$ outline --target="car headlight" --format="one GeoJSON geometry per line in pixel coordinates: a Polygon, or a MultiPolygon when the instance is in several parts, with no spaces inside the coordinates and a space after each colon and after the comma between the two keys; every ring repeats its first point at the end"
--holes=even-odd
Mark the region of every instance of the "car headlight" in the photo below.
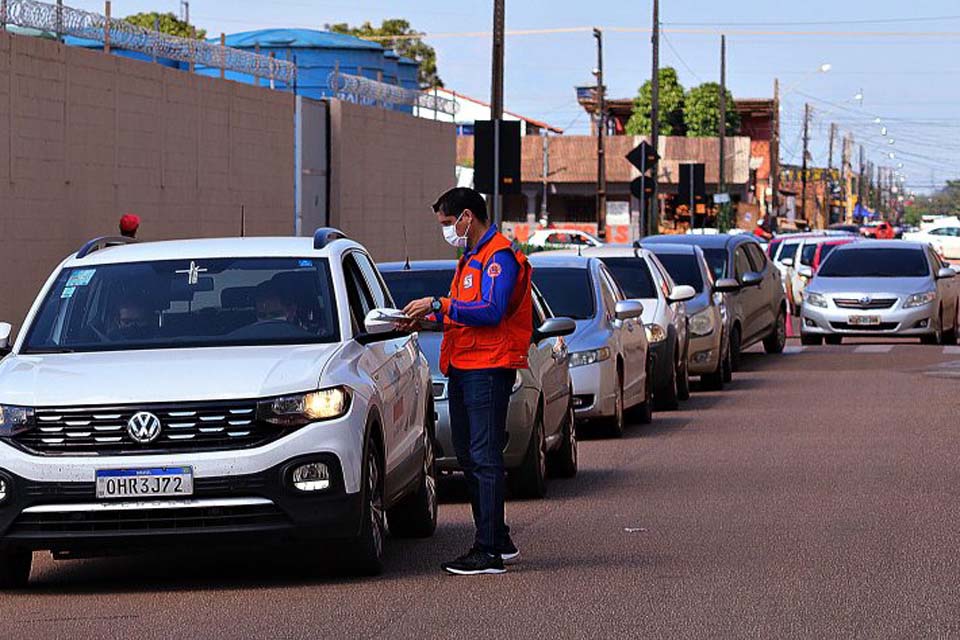
{"type": "Polygon", "coordinates": [[[937,292],[935,291],[925,291],[927,292],[916,293],[909,296],[903,306],[905,308],[911,308],[923,306],[931,303],[936,300],[937,292]]]}
{"type": "Polygon", "coordinates": [[[511,393],[514,393],[519,390],[522,386],[522,379],[521,374],[519,369],[516,372],[515,380],[512,387],[511,393]]]}
{"type": "Polygon", "coordinates": [[[691,333],[695,336],[706,336],[711,334],[715,330],[713,313],[711,308],[706,309],[693,315],[689,320],[689,328],[691,333]]]}
{"type": "Polygon", "coordinates": [[[349,392],[342,386],[308,393],[279,397],[260,402],[258,406],[258,417],[266,422],[282,426],[302,426],[311,422],[338,418],[347,412],[350,402],[349,392]]]}
{"type": "Polygon", "coordinates": [[[656,323],[645,324],[645,330],[648,343],[656,343],[664,341],[667,337],[667,333],[665,329],[656,323]]]}
{"type": "Polygon", "coordinates": [[[816,307],[825,308],[828,306],[826,298],[821,294],[815,292],[805,291],[803,297],[806,304],[816,307]]]}
{"type": "Polygon", "coordinates": [[[9,405],[0,405],[0,437],[9,437],[30,429],[34,426],[34,409],[25,407],[9,405]]]}
{"type": "Polygon", "coordinates": [[[599,349],[576,352],[570,353],[569,366],[572,367],[582,366],[604,361],[610,358],[611,352],[610,347],[603,347],[599,349]]]}

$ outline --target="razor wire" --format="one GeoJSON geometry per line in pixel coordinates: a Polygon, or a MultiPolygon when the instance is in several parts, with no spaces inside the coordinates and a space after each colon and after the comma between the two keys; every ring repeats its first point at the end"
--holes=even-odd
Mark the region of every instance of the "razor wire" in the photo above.
{"type": "Polygon", "coordinates": [[[198,40],[165,34],[144,28],[119,19],[62,5],[52,4],[31,0],[0,0],[0,25],[12,24],[23,27],[100,42],[121,49],[135,51],[157,58],[163,58],[237,72],[281,82],[291,87],[296,81],[296,66],[292,62],[198,40]]]}
{"type": "Polygon", "coordinates": [[[435,95],[371,79],[334,70],[327,77],[329,89],[340,97],[363,103],[394,105],[411,105],[449,115],[455,115],[459,105],[453,100],[435,95]]]}

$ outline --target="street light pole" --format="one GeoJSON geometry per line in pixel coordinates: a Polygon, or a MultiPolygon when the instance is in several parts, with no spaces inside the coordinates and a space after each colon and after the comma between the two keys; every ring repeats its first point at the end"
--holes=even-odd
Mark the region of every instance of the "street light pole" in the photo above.
{"type": "MultiPolygon", "coordinates": [[[[654,152],[659,154],[659,0],[653,0],[652,17],[652,35],[651,40],[652,44],[651,109],[651,131],[650,142],[654,152]]],[[[659,227],[658,168],[655,167],[652,184],[652,191],[650,201],[650,214],[646,229],[648,235],[659,234],[659,227]]]]}
{"type": "Polygon", "coordinates": [[[719,162],[718,185],[718,193],[723,193],[725,190],[725,148],[726,126],[726,111],[727,107],[726,100],[725,64],[726,60],[725,35],[721,35],[720,74],[720,86],[719,107],[720,111],[719,118],[719,162]]]}
{"type": "Polygon", "coordinates": [[[501,178],[500,173],[500,122],[503,112],[503,84],[505,0],[494,0],[492,60],[491,113],[494,129],[494,173],[494,187],[492,197],[493,222],[499,227],[502,222],[502,201],[500,193],[501,178]]]}
{"type": "Polygon", "coordinates": [[[598,114],[597,121],[597,193],[596,198],[597,220],[597,230],[598,238],[602,241],[606,239],[606,186],[605,163],[605,140],[606,116],[605,90],[603,78],[603,61],[602,46],[603,42],[602,29],[594,28],[593,33],[597,43],[597,52],[596,89],[598,114]]]}
{"type": "Polygon", "coordinates": [[[809,103],[805,103],[804,108],[803,150],[801,177],[801,218],[805,221],[807,220],[806,213],[806,196],[808,161],[807,161],[809,137],[809,130],[810,108],[809,103]]]}

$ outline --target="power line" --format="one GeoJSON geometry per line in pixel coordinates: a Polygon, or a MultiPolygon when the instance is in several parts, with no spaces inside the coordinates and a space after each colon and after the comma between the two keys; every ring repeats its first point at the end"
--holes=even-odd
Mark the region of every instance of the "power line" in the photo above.
{"type": "Polygon", "coordinates": [[[793,22],[750,22],[746,21],[728,22],[676,22],[664,23],[674,26],[748,26],[752,27],[761,26],[806,26],[852,24],[874,24],[920,22],[955,20],[960,19],[960,15],[945,16],[909,17],[842,20],[793,22]]]}

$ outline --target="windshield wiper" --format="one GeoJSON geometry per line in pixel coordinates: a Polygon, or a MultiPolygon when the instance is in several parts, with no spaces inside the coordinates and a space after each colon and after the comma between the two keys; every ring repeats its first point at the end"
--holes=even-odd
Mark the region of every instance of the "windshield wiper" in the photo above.
{"type": "Polygon", "coordinates": [[[28,349],[23,351],[23,355],[48,354],[53,354],[76,353],[76,350],[71,348],[45,348],[43,349],[28,349]]]}

